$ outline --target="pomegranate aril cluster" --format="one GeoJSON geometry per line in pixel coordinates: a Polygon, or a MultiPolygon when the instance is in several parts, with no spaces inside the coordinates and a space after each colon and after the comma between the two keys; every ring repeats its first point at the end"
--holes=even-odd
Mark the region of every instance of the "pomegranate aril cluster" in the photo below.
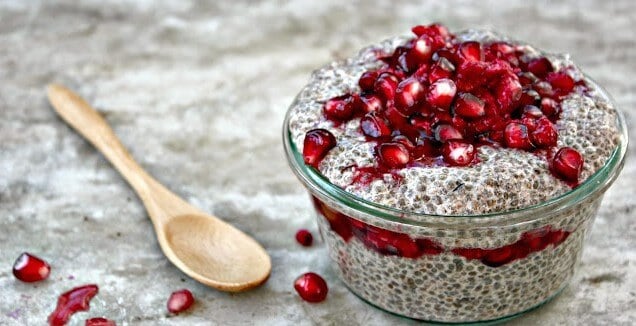
{"type": "Polygon", "coordinates": [[[457,247],[453,248],[445,247],[430,238],[413,238],[407,234],[388,230],[367,224],[332,209],[316,197],[312,197],[315,208],[327,221],[331,230],[336,233],[346,242],[355,237],[367,248],[383,255],[414,259],[424,256],[432,256],[444,253],[451,253],[465,258],[469,260],[478,260],[485,265],[491,267],[498,267],[526,257],[532,253],[542,251],[551,245],[556,247],[568,238],[571,232],[560,229],[554,229],[550,226],[542,227],[522,234],[518,241],[504,246],[490,249],[457,247]]]}
{"type": "MultiPolygon", "coordinates": [[[[582,155],[556,155],[564,149],[557,148],[558,130],[555,124],[559,118],[561,101],[572,92],[584,92],[587,88],[584,80],[575,80],[568,74],[567,67],[556,72],[549,59],[526,52],[526,48],[505,42],[482,43],[474,41],[461,42],[443,26],[434,24],[429,26],[417,26],[412,29],[415,37],[402,46],[397,47],[393,53],[378,57],[387,64],[378,69],[364,72],[359,79],[360,92],[341,95],[328,100],[323,107],[323,115],[337,127],[353,119],[360,119],[360,131],[369,141],[375,143],[376,169],[368,174],[377,175],[410,166],[469,166],[478,163],[477,148],[484,145],[522,150],[546,157],[554,175],[572,185],[577,184],[583,162],[582,155]]],[[[306,134],[303,154],[306,164],[316,167],[336,144],[336,138],[326,129],[313,129],[306,134]]],[[[568,148],[566,153],[572,153],[576,149],[568,148]]]]}

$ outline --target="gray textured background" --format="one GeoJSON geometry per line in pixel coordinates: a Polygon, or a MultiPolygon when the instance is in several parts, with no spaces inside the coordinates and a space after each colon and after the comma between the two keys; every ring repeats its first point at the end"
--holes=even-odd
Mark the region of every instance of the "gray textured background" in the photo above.
{"type": "MultiPolygon", "coordinates": [[[[267,324],[332,324],[369,325],[413,323],[372,308],[348,292],[330,268],[322,242],[306,250],[294,242],[294,231],[302,226],[316,231],[309,200],[285,163],[279,134],[286,109],[313,69],[354,52],[360,47],[395,34],[404,34],[415,24],[441,20],[454,31],[474,26],[493,28],[548,50],[570,52],[583,69],[613,94],[630,125],[634,125],[636,101],[636,4],[632,1],[582,1],[554,4],[543,1],[426,1],[414,6],[410,1],[362,1],[345,4],[342,0],[308,2],[302,1],[253,2],[231,1],[202,5],[194,1],[42,1],[0,1],[0,325],[43,325],[61,291],[93,281],[101,288],[88,313],[77,314],[71,321],[79,325],[87,317],[106,315],[122,325],[267,324]],[[159,180],[192,203],[229,221],[262,242],[273,258],[273,275],[263,287],[244,294],[223,294],[193,282],[168,263],[160,251],[145,212],[132,191],[101,156],[55,116],[45,100],[44,87],[49,81],[62,81],[87,98],[103,114],[140,163],[159,180]],[[51,278],[41,284],[22,284],[14,279],[10,269],[15,258],[25,249],[48,259],[52,266],[51,278]],[[293,278],[309,269],[325,276],[330,286],[329,298],[322,304],[303,304],[292,290],[293,278]],[[199,302],[190,313],[168,318],[164,302],[172,291],[184,287],[191,288],[199,302]]],[[[636,323],[636,181],[633,131],[630,157],[621,176],[607,194],[583,254],[582,263],[570,286],[553,302],[512,322],[521,325],[632,325],[636,323]]]]}

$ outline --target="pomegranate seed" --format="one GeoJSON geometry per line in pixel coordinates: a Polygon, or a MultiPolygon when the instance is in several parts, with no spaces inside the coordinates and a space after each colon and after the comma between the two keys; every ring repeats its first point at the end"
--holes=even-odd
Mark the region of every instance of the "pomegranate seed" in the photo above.
{"type": "Polygon", "coordinates": [[[545,57],[542,57],[531,60],[527,65],[527,70],[539,78],[545,78],[549,73],[553,71],[553,67],[549,60],[545,57]]]}
{"type": "Polygon", "coordinates": [[[544,116],[543,112],[537,107],[533,105],[528,105],[524,106],[522,115],[525,117],[536,119],[540,118],[544,116]]]}
{"type": "Polygon", "coordinates": [[[378,73],[374,71],[367,71],[362,74],[358,82],[359,85],[362,91],[366,92],[371,91],[373,90],[375,82],[378,76],[378,73]]]}
{"type": "Polygon", "coordinates": [[[465,166],[469,164],[473,161],[475,154],[474,148],[472,144],[454,140],[452,140],[445,143],[442,148],[442,154],[445,162],[453,166],[465,166]]]}
{"type": "Polygon", "coordinates": [[[549,83],[545,81],[539,81],[533,85],[533,89],[543,98],[548,97],[552,97],[554,96],[554,92],[553,88],[550,83],[549,83]]]}
{"type": "Polygon", "coordinates": [[[295,236],[296,239],[299,244],[306,247],[311,246],[313,239],[311,232],[305,229],[302,229],[298,230],[295,236]]]}
{"type": "Polygon", "coordinates": [[[462,135],[457,129],[450,125],[442,124],[438,125],[435,129],[435,139],[440,142],[444,143],[450,140],[454,140],[463,139],[462,135]]]}
{"type": "Polygon", "coordinates": [[[349,221],[351,219],[345,215],[333,210],[326,205],[316,197],[312,196],[313,203],[315,208],[328,222],[332,230],[342,237],[344,241],[348,241],[352,235],[351,225],[349,221]]]}
{"type": "Polygon", "coordinates": [[[427,136],[432,134],[432,129],[431,122],[430,120],[420,116],[415,116],[410,119],[411,126],[412,125],[419,130],[423,131],[427,136]]]}
{"type": "Polygon", "coordinates": [[[520,106],[531,105],[538,105],[540,102],[541,98],[537,92],[531,89],[523,91],[519,100],[519,104],[520,106]]]}
{"type": "Polygon", "coordinates": [[[368,113],[373,112],[378,112],[382,110],[383,106],[382,100],[378,97],[374,95],[364,95],[359,97],[360,101],[356,102],[358,103],[358,108],[360,112],[368,113]]]}
{"type": "Polygon", "coordinates": [[[420,238],[421,239],[416,239],[416,242],[422,253],[426,255],[436,255],[441,253],[445,250],[442,246],[431,240],[430,239],[420,238]]]}
{"type": "Polygon", "coordinates": [[[447,59],[442,56],[431,68],[428,78],[429,83],[433,83],[440,79],[447,78],[451,78],[453,73],[455,69],[454,65],[447,59]]]}
{"type": "Polygon", "coordinates": [[[372,113],[369,113],[362,118],[360,122],[360,126],[363,134],[369,137],[376,138],[385,137],[391,135],[391,131],[384,121],[383,119],[372,113]]]}
{"type": "Polygon", "coordinates": [[[427,96],[427,101],[430,105],[444,109],[448,109],[452,102],[457,90],[455,83],[449,79],[444,78],[438,80],[430,85],[427,96]]]}
{"type": "Polygon", "coordinates": [[[114,321],[101,317],[96,317],[88,319],[85,322],[85,326],[116,326],[116,324],[114,321]]]}
{"type": "Polygon", "coordinates": [[[396,135],[396,136],[392,138],[392,142],[398,143],[403,145],[406,149],[410,151],[414,149],[415,146],[414,145],[406,136],[402,135],[396,135]]]}
{"type": "Polygon", "coordinates": [[[522,92],[522,87],[520,83],[517,76],[513,75],[502,78],[498,84],[496,90],[496,98],[500,108],[504,113],[510,113],[513,108],[513,104],[520,99],[522,92]]]}
{"type": "Polygon", "coordinates": [[[408,150],[401,144],[397,143],[383,143],[378,148],[378,153],[381,160],[383,164],[391,168],[399,168],[403,167],[408,163],[410,159],[408,150]]]}
{"type": "Polygon", "coordinates": [[[532,144],[530,141],[526,125],[520,123],[512,122],[506,125],[504,132],[504,140],[508,148],[512,148],[523,149],[527,150],[532,148],[532,144]]]}
{"type": "Polygon", "coordinates": [[[307,132],[304,140],[303,157],[306,164],[316,167],[328,152],[330,150],[336,145],[336,139],[330,132],[324,129],[314,129],[307,132]]]}
{"type": "Polygon", "coordinates": [[[516,75],[519,77],[519,81],[522,86],[532,85],[539,80],[538,79],[534,74],[533,74],[529,72],[521,72],[516,75]]]}
{"type": "Polygon", "coordinates": [[[394,101],[397,108],[408,108],[413,106],[422,96],[424,91],[424,87],[422,85],[417,79],[413,78],[408,78],[400,82],[396,91],[395,97],[394,101]]]}
{"type": "Polygon", "coordinates": [[[473,95],[469,93],[460,93],[455,103],[455,107],[454,112],[459,115],[465,118],[477,118],[481,117],[485,115],[485,105],[484,101],[473,95]]]}
{"type": "Polygon", "coordinates": [[[510,44],[506,42],[501,41],[499,42],[494,42],[489,46],[489,50],[492,52],[497,54],[496,58],[497,57],[509,54],[514,53],[514,47],[510,44]]]}
{"type": "Polygon", "coordinates": [[[324,279],[319,275],[313,272],[309,272],[302,275],[295,280],[294,285],[295,289],[302,299],[308,302],[315,303],[323,301],[326,297],[328,292],[328,288],[326,283],[324,279]]]}
{"type": "Polygon", "coordinates": [[[541,110],[546,116],[551,117],[555,115],[558,111],[558,103],[553,99],[545,97],[547,98],[541,98],[541,110]]]}
{"type": "Polygon", "coordinates": [[[537,147],[542,148],[548,148],[556,145],[557,143],[558,134],[556,129],[552,122],[546,117],[543,117],[537,120],[537,125],[535,129],[531,134],[532,143],[537,147]]]}
{"type": "Polygon", "coordinates": [[[428,26],[419,25],[412,28],[412,32],[417,36],[427,35],[432,37],[435,36],[439,36],[445,38],[449,36],[450,34],[448,30],[445,26],[436,23],[428,26]]]}
{"type": "Polygon", "coordinates": [[[557,152],[552,161],[551,168],[554,173],[561,178],[567,181],[578,181],[579,176],[580,176],[584,161],[582,155],[576,150],[570,147],[563,147],[557,152]]]}
{"type": "Polygon", "coordinates": [[[397,252],[397,256],[408,258],[419,258],[422,254],[420,248],[416,242],[407,235],[397,233],[393,233],[389,239],[389,243],[394,247],[397,252]]]}
{"type": "Polygon", "coordinates": [[[546,79],[554,89],[558,89],[565,94],[569,93],[574,89],[575,83],[573,79],[567,73],[563,72],[552,72],[547,75],[546,79]]]}
{"type": "Polygon", "coordinates": [[[17,258],[13,266],[13,273],[16,278],[24,282],[34,282],[41,281],[45,279],[49,276],[50,272],[50,267],[48,263],[42,259],[28,253],[24,252],[17,258]]]}
{"type": "Polygon", "coordinates": [[[478,61],[464,61],[458,66],[456,82],[457,80],[457,87],[460,91],[467,92],[472,92],[476,88],[480,87],[487,82],[487,77],[486,75],[488,64],[484,62],[478,61]]]}
{"type": "Polygon", "coordinates": [[[183,290],[176,291],[171,294],[167,302],[167,309],[170,313],[177,314],[185,311],[191,307],[194,302],[194,298],[191,292],[187,289],[181,289],[183,290]]]}
{"type": "Polygon", "coordinates": [[[382,73],[374,83],[374,92],[382,97],[386,100],[393,99],[395,95],[395,91],[397,88],[398,80],[396,76],[390,73],[382,73]]]}
{"type": "Polygon", "coordinates": [[[489,250],[487,254],[482,258],[482,262],[486,265],[492,267],[496,267],[501,266],[508,263],[514,259],[513,252],[511,246],[506,246],[492,250],[489,250]]]}
{"type": "Polygon", "coordinates": [[[434,61],[438,61],[442,58],[444,58],[448,60],[454,65],[458,64],[457,57],[454,53],[447,49],[440,49],[433,53],[432,60],[434,61]]]}
{"type": "Polygon", "coordinates": [[[468,61],[481,61],[483,60],[481,47],[481,43],[474,41],[467,41],[469,42],[464,42],[460,44],[458,48],[458,52],[461,58],[468,61]]]}
{"type": "Polygon", "coordinates": [[[431,58],[433,51],[432,44],[433,46],[433,40],[427,35],[422,35],[417,38],[414,42],[412,48],[409,53],[409,57],[413,58],[414,61],[418,63],[425,63],[431,58]]]}
{"type": "Polygon", "coordinates": [[[327,101],[323,107],[323,111],[325,115],[329,120],[336,121],[345,121],[352,117],[354,110],[351,99],[351,95],[345,95],[343,96],[335,97],[327,101]]]}
{"type": "Polygon", "coordinates": [[[90,284],[75,288],[62,294],[58,299],[56,308],[48,318],[49,325],[54,326],[61,326],[66,325],[72,314],[79,311],[85,311],[89,309],[90,300],[98,293],[98,286],[94,284],[90,284]]]}

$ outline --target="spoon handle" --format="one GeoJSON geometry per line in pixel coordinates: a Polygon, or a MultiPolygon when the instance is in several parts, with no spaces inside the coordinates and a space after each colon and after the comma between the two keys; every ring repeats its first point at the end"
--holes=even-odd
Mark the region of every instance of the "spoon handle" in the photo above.
{"type": "Polygon", "coordinates": [[[183,213],[192,212],[192,208],[151,177],[132,157],[119,140],[104,118],[84,100],[68,88],[58,84],[50,84],[47,88],[47,94],[50,102],[57,113],[64,120],[100,151],[116,168],[134,189],[142,200],[155,224],[163,220],[167,213],[183,213]],[[165,207],[165,202],[171,202],[170,207],[165,207]],[[179,211],[184,209],[186,212],[179,211]]]}

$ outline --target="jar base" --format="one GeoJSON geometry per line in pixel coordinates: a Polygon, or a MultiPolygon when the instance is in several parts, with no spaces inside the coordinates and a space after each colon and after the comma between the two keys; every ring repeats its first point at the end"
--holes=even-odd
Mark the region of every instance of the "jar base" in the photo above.
{"type": "Polygon", "coordinates": [[[569,284],[567,281],[564,285],[548,298],[536,305],[520,312],[499,318],[490,320],[476,321],[448,322],[413,318],[388,310],[369,301],[354,291],[346,282],[341,282],[346,286],[348,290],[361,300],[370,305],[392,315],[409,320],[419,321],[429,325],[479,325],[481,326],[498,325],[517,318],[525,314],[541,307],[547,304],[560,295],[569,284]]]}

